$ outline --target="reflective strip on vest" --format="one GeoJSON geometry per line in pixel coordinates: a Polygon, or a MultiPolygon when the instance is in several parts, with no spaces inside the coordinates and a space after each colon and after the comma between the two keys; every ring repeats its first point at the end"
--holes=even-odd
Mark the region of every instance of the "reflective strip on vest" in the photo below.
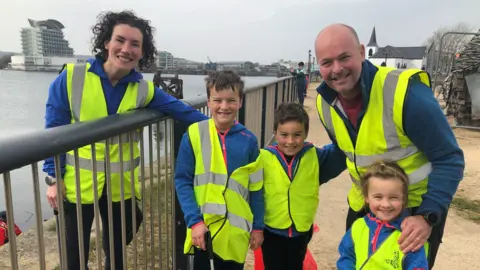
{"type": "MultiPolygon", "coordinates": [[[[79,161],[78,166],[81,169],[90,170],[88,171],[93,171],[93,163],[91,159],[88,159],[79,157],[79,161]]],[[[123,161],[123,172],[125,173],[130,171],[134,169],[140,165],[140,157],[136,157],[138,158],[134,158],[134,168],[131,168],[131,160],[123,161]]],[[[120,162],[110,162],[110,173],[121,173],[120,162]]],[[[97,160],[96,163],[97,172],[106,173],[106,165],[105,161],[97,160]]],[[[75,167],[75,157],[72,155],[66,153],[66,157],[65,164],[75,167]]]]}
{"type": "MultiPolygon", "coordinates": [[[[72,78],[72,85],[71,108],[73,116],[76,122],[80,122],[80,113],[81,109],[82,99],[84,84],[85,79],[87,70],[86,71],[87,64],[74,64],[74,70],[72,78]]],[[[137,108],[143,107],[145,105],[149,90],[147,81],[141,79],[139,82],[137,98],[136,103],[137,108]]]]}
{"type": "MultiPolygon", "coordinates": [[[[383,133],[387,144],[387,152],[382,154],[370,155],[358,155],[348,152],[344,152],[347,158],[357,166],[362,167],[366,167],[380,160],[392,160],[397,161],[419,152],[418,148],[413,145],[403,148],[401,146],[397,131],[393,120],[393,112],[395,92],[394,89],[396,88],[399,77],[399,75],[403,70],[396,69],[388,73],[384,83],[383,94],[383,104],[384,114],[382,118],[382,124],[384,129],[383,133]]],[[[432,167],[430,161],[409,174],[409,184],[415,184],[427,178],[432,170],[432,167]]],[[[335,140],[337,140],[331,114],[330,105],[322,98],[320,96],[322,104],[322,111],[325,125],[335,140]]],[[[359,186],[359,182],[357,181],[351,176],[352,181],[359,186]]]]}
{"type": "MultiPolygon", "coordinates": [[[[198,124],[201,146],[202,151],[201,151],[205,174],[195,175],[194,180],[194,186],[205,185],[209,183],[217,185],[226,186],[226,188],[239,194],[247,203],[249,200],[249,192],[246,188],[233,178],[227,179],[227,175],[213,173],[210,171],[212,154],[211,153],[212,146],[211,143],[209,127],[209,121],[203,121],[198,124]]],[[[226,217],[229,221],[231,225],[239,228],[248,232],[250,232],[253,224],[244,218],[227,212],[226,204],[207,203],[199,207],[203,214],[207,214],[226,215],[226,217]]],[[[261,179],[254,179],[254,181],[260,181],[263,177],[263,170],[259,170],[262,174],[252,174],[253,178],[260,175],[261,179]]]]}

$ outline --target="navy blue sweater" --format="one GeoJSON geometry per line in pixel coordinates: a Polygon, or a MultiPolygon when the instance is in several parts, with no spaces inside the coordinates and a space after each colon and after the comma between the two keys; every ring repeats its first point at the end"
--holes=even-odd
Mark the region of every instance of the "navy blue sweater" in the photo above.
{"type": "MultiPolygon", "coordinates": [[[[432,171],[429,176],[427,191],[422,197],[423,201],[418,209],[417,213],[433,212],[439,215],[446,213],[460,182],[463,177],[465,163],[463,153],[458,144],[454,134],[439,104],[435,98],[432,89],[417,80],[411,80],[405,100],[403,115],[403,125],[405,133],[416,147],[423,152],[432,164],[432,171]]],[[[378,69],[370,61],[364,60],[360,83],[362,89],[363,105],[357,121],[357,129],[355,129],[348,119],[341,113],[338,113],[344,120],[353,143],[356,144],[357,132],[360,127],[370,96],[373,80],[378,69]]],[[[324,82],[318,87],[317,91],[327,102],[332,103],[338,94],[324,82]]],[[[329,133],[333,143],[337,143],[329,133]]]]}
{"type": "MultiPolygon", "coordinates": [[[[66,125],[71,123],[71,112],[67,92],[67,78],[65,70],[51,83],[48,98],[46,103],[45,128],[50,128],[58,126],[66,125]]],[[[97,74],[101,79],[104,94],[109,115],[116,114],[129,82],[138,82],[143,78],[142,74],[134,70],[124,77],[113,87],[103,68],[104,59],[98,58],[87,60],[91,65],[88,71],[97,74]]],[[[198,111],[175,98],[167,94],[159,88],[155,88],[155,92],[152,100],[147,106],[147,108],[156,109],[169,115],[174,119],[187,125],[203,120],[208,119],[208,117],[198,111]]],[[[55,178],[55,167],[53,158],[49,158],[44,161],[43,171],[55,178]]],[[[65,154],[60,155],[62,179],[65,172],[65,154]]]]}

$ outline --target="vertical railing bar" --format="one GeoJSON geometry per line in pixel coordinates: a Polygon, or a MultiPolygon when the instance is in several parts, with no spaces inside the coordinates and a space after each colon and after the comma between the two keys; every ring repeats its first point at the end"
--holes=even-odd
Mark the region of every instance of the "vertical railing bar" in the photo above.
{"type": "MultiPolygon", "coordinates": [[[[144,132],[143,134],[144,126],[140,131],[140,168],[141,172],[142,202],[142,211],[144,211],[144,216],[146,215],[145,211],[146,207],[145,198],[145,167],[144,146],[144,132]]],[[[146,224],[145,217],[142,223],[143,231],[143,251],[144,265],[144,269],[147,269],[147,251],[146,228],[146,224]]]]}
{"type": "Polygon", "coordinates": [[[77,223],[78,237],[79,249],[80,269],[86,269],[85,260],[85,252],[84,248],[85,244],[84,242],[83,221],[82,208],[81,193],[80,178],[80,174],[79,155],[77,147],[74,151],[74,163],[75,171],[76,193],[76,205],[77,223]]]}
{"type": "Polygon", "coordinates": [[[45,254],[44,241],[43,226],[42,215],[40,195],[39,181],[38,170],[38,165],[36,162],[31,164],[32,170],[33,182],[34,192],[35,210],[36,222],[37,232],[37,236],[39,252],[39,261],[41,270],[45,270],[46,268],[45,254]]]}
{"type": "MultiPolygon", "coordinates": [[[[170,179],[168,177],[168,172],[169,162],[171,162],[168,157],[168,150],[167,141],[172,141],[172,138],[170,134],[170,130],[168,128],[168,120],[165,120],[164,125],[165,130],[165,134],[168,134],[168,136],[165,136],[165,145],[164,149],[165,161],[165,187],[164,191],[165,205],[165,236],[166,258],[166,268],[170,270],[170,257],[169,236],[169,232],[172,231],[168,229],[170,228],[169,221],[169,214],[168,205],[169,201],[168,192],[168,184],[170,179]]],[[[176,258],[172,258],[172,264],[174,263],[175,259],[176,258]]]]}
{"type": "Polygon", "coordinates": [[[114,240],[113,216],[112,201],[111,179],[110,146],[108,138],[105,144],[105,173],[107,189],[107,204],[108,220],[109,242],[110,263],[111,269],[116,269],[115,263],[114,240]]]}
{"type": "Polygon", "coordinates": [[[68,269],[67,258],[66,254],[67,250],[66,245],[66,228],[65,219],[64,200],[63,187],[64,183],[62,177],[61,164],[59,154],[54,157],[55,170],[55,174],[57,181],[57,216],[58,218],[56,223],[57,229],[59,239],[59,254],[61,259],[60,262],[60,269],[68,269]]]}
{"type": "MultiPolygon", "coordinates": [[[[127,243],[126,238],[126,215],[125,210],[126,212],[125,205],[125,181],[123,161],[124,161],[123,156],[123,145],[122,134],[118,135],[118,139],[119,137],[118,144],[118,148],[120,173],[120,194],[121,198],[120,202],[121,210],[121,229],[122,255],[122,259],[123,269],[126,270],[127,268],[127,258],[126,247],[127,243]]],[[[131,200],[135,200],[134,193],[131,193],[131,200]]]]}
{"type": "MultiPolygon", "coordinates": [[[[161,194],[161,139],[161,135],[160,137],[161,130],[160,126],[161,122],[157,122],[156,127],[157,134],[156,139],[157,148],[156,146],[157,154],[157,164],[158,186],[157,190],[158,212],[158,217],[159,237],[159,270],[163,269],[162,246],[163,241],[162,238],[162,219],[161,194]]],[[[165,141],[166,139],[166,135],[165,133],[163,137],[165,141]]],[[[164,143],[164,147],[166,147],[166,143],[164,143]]],[[[166,180],[166,176],[165,174],[165,178],[166,180]]]]}
{"type": "MultiPolygon", "coordinates": [[[[171,186],[171,196],[170,200],[171,204],[171,210],[172,216],[171,221],[171,225],[172,234],[171,232],[172,238],[172,269],[176,269],[176,260],[174,259],[176,256],[176,241],[173,241],[173,237],[176,233],[176,223],[175,225],[176,218],[175,205],[174,201],[176,197],[175,192],[175,186],[173,182],[174,168],[174,155],[173,148],[174,150],[173,142],[173,138],[174,134],[173,129],[173,121],[174,120],[170,119],[171,126],[169,134],[170,134],[169,139],[170,137],[170,161],[169,159],[170,164],[171,178],[170,176],[171,186]]],[[[168,177],[168,172],[167,175],[168,177]]]]}
{"type": "Polygon", "coordinates": [[[274,109],[273,107],[274,111],[277,107],[278,105],[278,93],[279,83],[278,81],[275,85],[274,96],[274,109]]]}
{"type": "MultiPolygon", "coordinates": [[[[136,236],[137,232],[137,226],[136,215],[137,207],[136,198],[135,175],[135,170],[136,166],[134,157],[134,153],[133,138],[132,134],[139,134],[139,131],[130,131],[128,135],[130,154],[130,165],[131,169],[130,173],[132,198],[131,202],[132,206],[132,227],[133,239],[132,238],[133,245],[133,257],[134,262],[133,269],[137,269],[137,240],[136,236]]],[[[137,146],[138,148],[138,143],[137,146]]]]}
{"type": "Polygon", "coordinates": [[[262,88],[261,92],[262,96],[261,113],[261,119],[260,128],[261,132],[260,137],[260,145],[263,149],[265,143],[266,133],[266,123],[267,103],[267,91],[268,87],[266,86],[262,88]]]}
{"type": "Polygon", "coordinates": [[[18,269],[18,267],[16,237],[14,226],[14,219],[13,208],[12,193],[11,184],[10,171],[6,171],[8,172],[3,173],[4,177],[4,187],[6,207],[7,217],[8,234],[11,265],[12,269],[18,269]]]}
{"type": "Polygon", "coordinates": [[[153,212],[154,206],[154,177],[153,172],[154,172],[153,168],[154,164],[153,157],[153,127],[151,123],[148,127],[149,137],[149,160],[150,182],[150,189],[149,187],[150,193],[150,234],[151,252],[150,256],[151,260],[151,266],[153,270],[155,267],[155,256],[154,247],[155,243],[154,224],[154,210],[153,212]]]}
{"type": "Polygon", "coordinates": [[[98,193],[98,179],[97,175],[98,171],[96,159],[96,144],[92,142],[91,146],[92,166],[93,191],[94,199],[94,209],[95,231],[95,238],[96,254],[97,268],[102,270],[102,262],[101,249],[100,240],[101,242],[100,233],[101,231],[100,224],[99,201],[98,203],[99,198],[98,193]]]}

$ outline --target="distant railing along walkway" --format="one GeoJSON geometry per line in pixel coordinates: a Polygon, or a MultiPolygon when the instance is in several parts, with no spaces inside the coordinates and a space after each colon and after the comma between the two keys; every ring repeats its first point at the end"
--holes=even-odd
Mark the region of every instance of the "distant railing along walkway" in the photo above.
{"type": "MultiPolygon", "coordinates": [[[[10,242],[0,249],[0,269],[24,269],[28,267],[45,270],[53,262],[47,261],[46,246],[54,244],[45,241],[43,221],[40,202],[41,196],[39,186],[45,183],[39,179],[37,163],[49,157],[55,157],[56,175],[60,175],[60,155],[75,149],[75,162],[78,162],[78,148],[88,145],[94,146],[96,142],[105,141],[107,150],[114,143],[129,143],[130,150],[138,143],[141,153],[139,179],[141,184],[143,219],[142,225],[130,245],[125,246],[125,226],[122,221],[122,239],[110,239],[110,246],[115,241],[122,241],[124,265],[131,269],[187,269],[189,260],[183,253],[183,244],[185,239],[186,229],[182,213],[177,200],[171,204],[175,192],[173,181],[174,162],[179,146],[180,140],[187,127],[175,122],[156,110],[143,109],[121,115],[112,115],[102,119],[74,124],[35,132],[13,138],[1,139],[0,144],[0,173],[3,174],[9,237],[10,242]],[[36,227],[35,231],[36,239],[32,241],[22,241],[22,236],[16,238],[13,230],[15,220],[12,203],[11,176],[10,172],[26,166],[31,166],[34,192],[36,227]],[[25,253],[26,248],[36,244],[38,253],[25,253]],[[39,263],[33,266],[23,265],[24,257],[39,263]],[[138,136],[140,132],[140,141],[135,143],[134,138],[138,136]]],[[[246,89],[242,108],[237,119],[258,137],[260,148],[268,144],[273,140],[273,117],[275,108],[281,103],[296,100],[294,78],[285,77],[270,83],[246,89]]],[[[63,204],[59,203],[59,212],[54,230],[58,233],[55,249],[58,254],[57,269],[67,269],[63,204]]],[[[100,234],[97,233],[91,244],[88,268],[93,269],[102,269],[103,259],[100,234]]],[[[209,116],[206,95],[183,100],[209,116]]],[[[106,184],[107,196],[111,197],[110,163],[106,162],[105,168],[96,168],[96,162],[92,162],[94,174],[100,169],[105,169],[107,173],[106,184]]],[[[82,224],[78,222],[80,250],[80,258],[84,258],[82,224]]],[[[111,200],[108,204],[109,226],[109,235],[113,235],[111,200]]],[[[95,232],[101,231],[98,207],[95,207],[95,232]]],[[[122,192],[121,196],[122,220],[125,215],[125,202],[122,192]]],[[[59,192],[58,201],[63,203],[63,196],[59,192]]],[[[98,206],[98,197],[95,196],[94,204],[98,206]]],[[[92,156],[95,161],[96,154],[93,149],[92,156]]],[[[94,190],[97,184],[94,176],[94,190]]],[[[136,221],[133,217],[133,224],[135,229],[136,221]]],[[[80,269],[86,269],[83,264],[80,269]]]]}

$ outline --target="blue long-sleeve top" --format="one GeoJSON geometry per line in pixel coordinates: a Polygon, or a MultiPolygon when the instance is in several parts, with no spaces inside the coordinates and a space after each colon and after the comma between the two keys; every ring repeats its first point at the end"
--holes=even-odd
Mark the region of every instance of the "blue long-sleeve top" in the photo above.
{"type": "MultiPolygon", "coordinates": [[[[70,124],[71,122],[71,113],[67,91],[67,82],[66,69],[50,84],[48,99],[46,103],[45,128],[50,128],[70,124]]],[[[132,82],[138,82],[143,78],[142,74],[134,70],[124,77],[114,86],[110,82],[103,68],[104,59],[98,57],[87,60],[91,65],[88,71],[94,73],[100,77],[107,107],[108,113],[110,115],[116,114],[121,101],[126,91],[128,84],[132,82]]],[[[154,96],[150,103],[146,106],[147,108],[156,109],[169,115],[175,120],[186,124],[187,125],[207,119],[208,117],[192,107],[169,95],[159,88],[155,88],[154,96]]],[[[55,177],[55,167],[53,158],[49,158],[44,161],[43,170],[50,176],[55,177]]],[[[65,172],[65,153],[60,156],[62,179],[65,172]]]]}
{"type": "MultiPolygon", "coordinates": [[[[175,176],[174,176],[177,195],[182,209],[187,226],[189,228],[203,221],[203,217],[195,197],[193,186],[195,171],[195,157],[188,133],[187,131],[183,136],[180,145],[175,168],[175,176]]],[[[242,125],[237,123],[228,130],[224,136],[226,152],[227,173],[230,175],[238,168],[256,161],[259,154],[258,142],[256,136],[242,125]]],[[[253,230],[263,230],[264,226],[264,211],[263,188],[257,191],[249,191],[249,202],[253,215],[253,230]]],[[[218,133],[220,144],[222,139],[218,133]]]]}
{"type": "MultiPolygon", "coordinates": [[[[345,156],[343,152],[334,144],[329,144],[320,148],[316,146],[316,149],[320,171],[319,176],[319,181],[320,185],[327,183],[330,180],[336,177],[346,169],[345,156]]],[[[292,171],[291,179],[295,180],[295,176],[298,170],[308,170],[311,168],[301,168],[298,166],[299,162],[307,151],[315,146],[308,142],[304,142],[303,149],[293,157],[285,156],[285,160],[282,156],[284,154],[278,150],[276,142],[264,149],[272,153],[277,157],[285,172],[288,176],[288,164],[284,161],[291,162],[291,168],[297,168],[292,171]]],[[[286,237],[295,237],[308,232],[298,232],[293,221],[291,227],[284,229],[272,228],[266,225],[265,228],[271,232],[286,237]]],[[[278,168],[264,168],[264,170],[278,170],[278,168]]]]}
{"type": "MultiPolygon", "coordinates": [[[[383,223],[371,213],[363,217],[369,229],[368,253],[369,257],[372,253],[374,244],[378,249],[384,241],[396,230],[401,231],[401,224],[405,217],[409,215],[409,211],[404,211],[400,217],[388,223],[383,223]]],[[[347,270],[356,269],[356,258],[355,249],[350,229],[346,233],[342,239],[338,249],[340,256],[337,262],[337,269],[342,270],[347,270]]],[[[425,249],[423,247],[416,251],[405,254],[402,264],[402,269],[410,270],[421,269],[428,270],[428,262],[425,249]]],[[[355,243],[357,246],[359,243],[355,243]]]]}
{"type": "MultiPolygon", "coordinates": [[[[424,153],[433,166],[430,174],[426,193],[422,196],[423,200],[416,213],[420,214],[432,212],[438,215],[445,214],[463,177],[465,163],[463,152],[460,148],[453,132],[431,88],[422,83],[419,79],[414,77],[409,83],[403,111],[403,127],[406,134],[413,144],[424,153]]],[[[339,109],[335,107],[338,113],[346,124],[350,137],[355,145],[359,129],[369,101],[373,80],[378,68],[366,59],[363,64],[360,80],[360,84],[362,91],[362,108],[358,117],[356,129],[339,109]]],[[[324,82],[317,88],[317,92],[330,104],[337,98],[337,92],[331,88],[324,82]]],[[[331,141],[338,145],[336,141],[331,141]]]]}

